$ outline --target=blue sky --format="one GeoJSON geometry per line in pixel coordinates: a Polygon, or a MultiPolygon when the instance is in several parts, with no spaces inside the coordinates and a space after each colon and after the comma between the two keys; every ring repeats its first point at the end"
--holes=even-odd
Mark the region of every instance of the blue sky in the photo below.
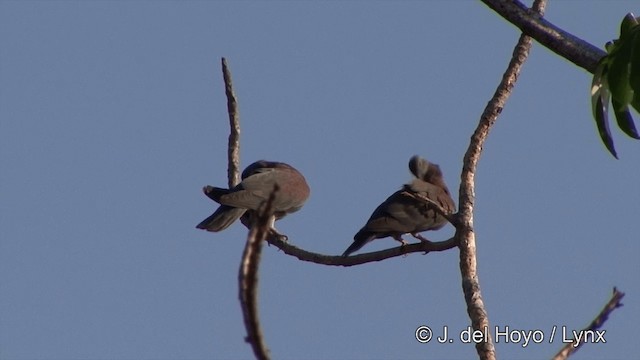
{"type": "MultiPolygon", "coordinates": [[[[0,1],[0,303],[0,359],[251,359],[237,296],[237,273],[247,230],[239,224],[215,235],[194,228],[217,207],[200,192],[203,185],[225,185],[228,124],[219,58],[228,57],[240,103],[242,167],[262,158],[290,163],[304,173],[313,191],[304,209],[278,223],[294,245],[325,254],[341,254],[376,206],[410,177],[406,161],[416,153],[440,165],[457,202],[462,157],[480,115],[500,79],[520,33],[478,1],[345,2],[138,2],[0,1]]],[[[589,109],[590,74],[536,44],[510,99],[484,147],[477,175],[475,220],[480,281],[491,324],[521,330],[541,330],[548,336],[553,325],[577,330],[588,324],[609,298],[613,285],[627,293],[623,306],[605,324],[607,344],[585,345],[575,359],[630,358],[640,352],[636,336],[640,313],[640,248],[636,229],[639,211],[640,144],[611,129],[621,160],[615,161],[600,142],[589,109]]],[[[388,260],[345,269],[300,262],[271,247],[265,247],[261,265],[259,302],[264,333],[274,359],[328,358],[357,359],[475,358],[472,344],[419,344],[413,331],[423,324],[457,334],[469,325],[461,289],[457,250],[388,260]]],[[[629,11],[640,13],[637,1],[551,1],[546,19],[600,47],[617,36],[620,19],[629,11]]],[[[557,338],[552,344],[496,344],[498,356],[507,359],[550,358],[562,345],[557,338]]],[[[363,248],[369,252],[397,245],[394,240],[383,238],[363,248]]],[[[453,227],[425,234],[435,241],[449,238],[453,227]]]]}

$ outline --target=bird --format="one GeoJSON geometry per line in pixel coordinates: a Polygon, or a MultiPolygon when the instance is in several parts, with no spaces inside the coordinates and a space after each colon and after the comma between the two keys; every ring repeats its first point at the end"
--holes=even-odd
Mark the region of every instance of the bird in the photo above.
{"type": "Polygon", "coordinates": [[[353,243],[341,255],[345,257],[360,249],[366,244],[375,239],[391,237],[405,245],[402,235],[409,233],[414,237],[424,242],[430,242],[420,232],[440,229],[447,223],[447,219],[435,209],[434,205],[419,197],[426,198],[439,205],[448,215],[455,212],[455,204],[445,183],[439,166],[415,155],[409,161],[409,169],[415,177],[410,183],[406,184],[399,190],[394,193],[375,209],[365,225],[355,234],[353,243]]]}
{"type": "Polygon", "coordinates": [[[242,181],[231,189],[220,188],[207,185],[202,189],[206,196],[220,204],[215,212],[196,226],[196,228],[214,232],[218,232],[227,228],[239,218],[253,217],[264,203],[268,200],[272,192],[277,188],[272,204],[272,215],[269,220],[269,229],[278,239],[286,241],[287,236],[278,232],[274,226],[275,221],[280,219],[289,214],[300,210],[310,195],[310,189],[304,176],[292,166],[286,163],[263,160],[259,160],[246,167],[241,175],[242,181]]]}

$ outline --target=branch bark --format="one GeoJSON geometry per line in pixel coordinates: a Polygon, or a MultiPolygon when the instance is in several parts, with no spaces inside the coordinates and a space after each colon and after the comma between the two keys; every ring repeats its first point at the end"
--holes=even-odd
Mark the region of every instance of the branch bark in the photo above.
{"type": "Polygon", "coordinates": [[[525,34],[531,37],[545,47],[578,66],[585,69],[593,74],[597,66],[598,61],[607,54],[606,52],[545,20],[542,16],[542,12],[538,12],[533,9],[529,9],[519,1],[515,0],[482,0],[482,2],[508,21],[517,27],[525,34]]]}
{"type": "Polygon", "coordinates": [[[323,265],[348,267],[373,262],[381,261],[390,258],[420,252],[424,253],[444,251],[456,247],[458,244],[457,238],[453,237],[445,241],[439,242],[421,242],[392,248],[380,251],[366,253],[344,257],[340,255],[336,256],[328,255],[306,251],[274,237],[267,237],[267,242],[281,250],[286,254],[296,257],[300,260],[323,265]]]}
{"type": "Polygon", "coordinates": [[[233,87],[230,70],[229,70],[226,59],[224,57],[221,59],[223,76],[225,85],[225,91],[227,98],[227,104],[230,126],[230,132],[228,140],[228,184],[230,189],[236,186],[240,181],[240,158],[239,153],[240,149],[239,144],[240,130],[237,100],[233,87]]]}
{"type": "MultiPolygon", "coordinates": [[[[460,240],[460,267],[462,278],[462,286],[469,316],[474,330],[479,330],[485,333],[485,340],[476,344],[476,349],[480,359],[495,359],[495,349],[489,328],[489,319],[482,298],[477,269],[475,234],[473,228],[473,213],[475,198],[475,174],[484,143],[491,129],[503,108],[517,79],[522,66],[528,56],[531,45],[531,39],[528,35],[522,34],[515,48],[510,62],[496,91],[484,110],[464,157],[459,196],[460,205],[456,235],[460,240]]],[[[532,10],[542,14],[547,0],[535,0],[532,10]]]]}
{"type": "MultiPolygon", "coordinates": [[[[616,288],[614,286],[612,296],[605,306],[591,323],[580,332],[584,333],[590,331],[594,331],[602,327],[603,324],[607,321],[610,314],[616,309],[624,305],[620,302],[625,294],[621,292],[616,288]]],[[[584,342],[577,343],[575,338],[571,343],[567,343],[553,358],[553,360],[564,360],[577,351],[581,347],[584,342]]]]}
{"type": "Polygon", "coordinates": [[[266,360],[270,359],[269,353],[264,340],[259,320],[257,295],[258,291],[258,273],[263,242],[269,231],[269,219],[272,215],[271,210],[275,192],[279,190],[276,187],[270,196],[263,211],[259,213],[255,222],[250,228],[241,263],[239,273],[239,297],[242,309],[243,318],[248,335],[244,340],[251,345],[255,355],[258,360],[266,360]]]}
{"type": "MultiPolygon", "coordinates": [[[[262,332],[259,319],[257,294],[258,290],[258,272],[263,242],[268,232],[268,220],[274,193],[278,189],[274,189],[263,212],[258,215],[254,226],[250,227],[240,266],[238,278],[239,288],[239,298],[247,335],[244,340],[250,344],[257,359],[262,360],[269,360],[269,353],[262,332]]],[[[240,181],[240,173],[239,144],[240,130],[237,100],[232,84],[231,75],[226,59],[222,57],[221,62],[227,100],[227,105],[230,127],[230,133],[228,143],[228,182],[229,188],[235,187],[240,181]]]]}

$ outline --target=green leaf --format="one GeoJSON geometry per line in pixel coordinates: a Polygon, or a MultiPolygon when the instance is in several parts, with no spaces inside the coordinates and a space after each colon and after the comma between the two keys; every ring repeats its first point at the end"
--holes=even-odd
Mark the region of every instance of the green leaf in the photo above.
{"type": "MultiPolygon", "coordinates": [[[[629,78],[630,86],[635,93],[640,93],[640,26],[637,26],[634,30],[632,36],[630,36],[631,49],[630,68],[629,78]]],[[[640,111],[636,107],[636,110],[640,111]]]]}
{"type": "Polygon", "coordinates": [[[622,107],[617,100],[612,98],[611,100],[618,125],[623,132],[629,136],[635,139],[640,139],[640,135],[638,135],[633,119],[629,110],[627,106],[622,107]]]}
{"type": "Polygon", "coordinates": [[[640,113],[640,17],[635,18],[631,12],[623,18],[620,27],[620,38],[606,43],[605,47],[608,54],[600,60],[593,77],[591,89],[591,99],[592,111],[601,140],[610,153],[617,159],[617,155],[609,127],[608,116],[609,101],[611,101],[618,126],[624,133],[633,138],[640,139],[631,112],[630,105],[640,113]]]}
{"type": "Polygon", "coordinates": [[[627,36],[624,42],[621,38],[617,43],[614,50],[609,56],[611,60],[610,64],[608,68],[607,80],[611,94],[611,96],[624,106],[628,105],[631,101],[633,97],[633,91],[629,83],[630,73],[631,54],[633,49],[632,44],[627,36]]]}
{"type": "Polygon", "coordinates": [[[636,112],[640,113],[640,92],[635,92],[634,95],[634,97],[631,103],[631,104],[636,111],[636,112]]]}
{"type": "Polygon", "coordinates": [[[611,40],[613,41],[608,41],[605,45],[605,50],[608,52],[606,53],[611,53],[615,46],[616,42],[616,40],[611,40]]]}
{"type": "Polygon", "coordinates": [[[625,34],[626,34],[634,27],[638,25],[638,20],[634,17],[633,13],[628,13],[623,19],[621,23],[620,34],[621,39],[625,34]]]}
{"type": "Polygon", "coordinates": [[[602,141],[610,153],[617,159],[618,158],[613,142],[609,128],[608,121],[608,99],[603,99],[604,96],[599,96],[596,100],[594,108],[596,124],[602,141]]]}
{"type": "Polygon", "coordinates": [[[607,62],[607,58],[605,55],[600,61],[597,67],[593,77],[591,89],[591,96],[592,112],[594,119],[598,119],[596,115],[598,107],[598,101],[603,93],[607,93],[605,94],[608,95],[608,91],[606,81],[607,70],[608,66],[607,62]]]}

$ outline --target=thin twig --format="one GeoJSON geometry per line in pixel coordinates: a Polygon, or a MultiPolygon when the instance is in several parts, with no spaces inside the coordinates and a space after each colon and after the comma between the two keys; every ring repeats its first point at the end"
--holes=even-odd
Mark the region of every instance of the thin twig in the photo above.
{"type": "Polygon", "coordinates": [[[239,272],[239,295],[245,327],[248,335],[245,339],[252,347],[254,353],[257,359],[262,360],[270,359],[269,353],[262,334],[258,312],[258,302],[257,298],[258,288],[258,272],[261,255],[262,244],[269,230],[269,219],[271,216],[273,200],[278,189],[276,184],[263,210],[257,214],[254,225],[251,226],[243,254],[239,272]]]}
{"type": "Polygon", "coordinates": [[[240,131],[238,108],[237,103],[237,99],[233,89],[231,74],[224,56],[221,61],[222,63],[222,69],[225,86],[225,91],[227,98],[227,104],[230,126],[230,132],[228,142],[228,184],[230,189],[236,186],[240,181],[240,157],[239,153],[240,149],[239,145],[240,131]]]}
{"type": "Polygon", "coordinates": [[[591,44],[569,33],[547,21],[542,16],[544,10],[538,12],[535,8],[529,9],[521,2],[514,0],[483,0],[481,1],[502,17],[516,26],[525,34],[533,38],[542,45],[578,66],[583,68],[594,74],[599,59],[606,55],[606,52],[591,44]]]}
{"type": "MultiPolygon", "coordinates": [[[[505,73],[492,98],[484,110],[464,157],[459,196],[460,202],[460,207],[458,215],[458,225],[456,233],[460,241],[460,267],[462,278],[462,286],[469,316],[474,330],[484,331],[489,328],[489,320],[482,298],[477,269],[475,234],[473,228],[473,213],[475,198],[475,174],[484,143],[490,130],[503,108],[518,77],[522,65],[528,56],[531,45],[531,38],[522,34],[514,49],[512,57],[505,73]]],[[[491,335],[487,333],[484,341],[477,343],[476,348],[480,359],[495,359],[495,349],[491,335]]],[[[544,10],[545,0],[535,0],[533,10],[542,13],[544,10]]]]}
{"type": "Polygon", "coordinates": [[[366,253],[344,257],[340,255],[337,256],[327,255],[307,251],[294,246],[286,242],[273,237],[269,237],[265,240],[270,244],[275,246],[286,254],[296,257],[300,260],[323,265],[336,266],[342,266],[346,267],[384,260],[390,258],[420,252],[426,253],[443,251],[457,247],[458,243],[457,239],[453,237],[445,241],[437,242],[423,242],[404,245],[380,251],[366,253]]]}
{"type": "MultiPolygon", "coordinates": [[[[623,306],[621,301],[625,294],[621,292],[615,287],[613,289],[613,293],[610,299],[593,321],[579,333],[586,334],[590,332],[594,332],[602,327],[603,324],[607,321],[610,314],[616,309],[623,306]]],[[[572,342],[565,345],[553,358],[553,360],[565,360],[582,346],[585,342],[579,342],[574,338],[572,342]]]]}

